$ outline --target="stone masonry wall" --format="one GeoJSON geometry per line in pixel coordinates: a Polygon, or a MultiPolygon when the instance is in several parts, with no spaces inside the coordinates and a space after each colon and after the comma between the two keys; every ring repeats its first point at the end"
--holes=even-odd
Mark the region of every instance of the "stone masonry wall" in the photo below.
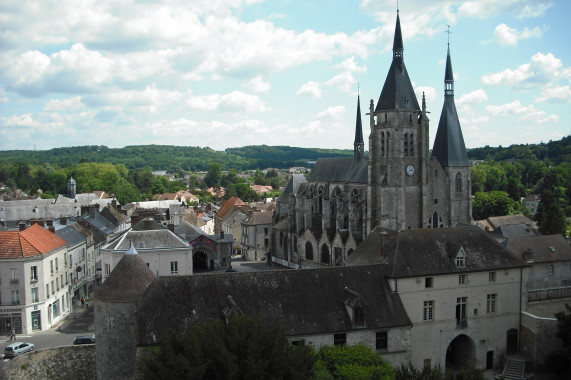
{"type": "Polygon", "coordinates": [[[70,346],[44,350],[28,353],[8,361],[3,362],[0,368],[0,378],[14,380],[42,380],[71,379],[96,380],[95,361],[95,345],[84,345],[82,346],[70,346]]]}

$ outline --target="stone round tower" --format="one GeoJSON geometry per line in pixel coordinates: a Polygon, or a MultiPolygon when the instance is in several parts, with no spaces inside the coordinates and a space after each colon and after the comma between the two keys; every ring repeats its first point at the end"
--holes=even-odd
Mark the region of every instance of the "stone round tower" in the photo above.
{"type": "Polygon", "coordinates": [[[74,199],[75,199],[76,195],[76,190],[77,186],[76,181],[72,178],[74,177],[70,177],[69,181],[67,183],[67,194],[69,198],[74,199]]]}
{"type": "Polygon", "coordinates": [[[132,244],[98,291],[94,295],[96,338],[96,363],[97,379],[132,379],[135,373],[136,363],[137,335],[135,313],[137,303],[147,288],[155,278],[155,276],[138,254],[132,244]]]}

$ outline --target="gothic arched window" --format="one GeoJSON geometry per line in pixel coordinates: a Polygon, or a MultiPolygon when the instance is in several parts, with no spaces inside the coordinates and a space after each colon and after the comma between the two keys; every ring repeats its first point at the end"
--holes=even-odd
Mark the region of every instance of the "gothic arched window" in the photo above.
{"type": "Polygon", "coordinates": [[[322,245],[321,254],[321,263],[324,264],[330,264],[329,250],[326,244],[324,244],[322,245]]]}
{"type": "Polygon", "coordinates": [[[408,156],[409,154],[409,146],[408,135],[406,132],[404,135],[404,156],[408,156]]]}
{"type": "Polygon", "coordinates": [[[305,247],[305,252],[306,260],[313,260],[313,247],[311,243],[311,242],[307,241],[305,247]]]}
{"type": "Polygon", "coordinates": [[[455,186],[456,192],[462,192],[463,188],[462,179],[462,175],[459,171],[456,175],[455,180],[455,186]]]}

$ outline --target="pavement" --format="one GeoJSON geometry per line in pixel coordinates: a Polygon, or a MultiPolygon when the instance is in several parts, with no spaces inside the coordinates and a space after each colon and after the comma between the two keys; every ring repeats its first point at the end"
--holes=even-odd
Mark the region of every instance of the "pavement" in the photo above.
{"type": "Polygon", "coordinates": [[[59,322],[52,327],[52,329],[62,333],[72,333],[76,334],[85,333],[91,333],[90,335],[95,332],[94,311],[93,305],[89,305],[88,307],[75,307],[70,314],[69,314],[59,322]]]}

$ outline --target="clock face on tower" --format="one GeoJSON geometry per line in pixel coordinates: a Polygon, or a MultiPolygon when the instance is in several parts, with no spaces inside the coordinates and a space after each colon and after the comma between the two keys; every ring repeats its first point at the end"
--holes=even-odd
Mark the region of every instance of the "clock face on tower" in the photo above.
{"type": "Polygon", "coordinates": [[[357,147],[357,151],[362,152],[363,150],[363,146],[359,145],[357,147]]]}
{"type": "Polygon", "coordinates": [[[406,173],[407,175],[412,176],[414,173],[415,169],[413,165],[407,165],[406,169],[406,173]]]}

